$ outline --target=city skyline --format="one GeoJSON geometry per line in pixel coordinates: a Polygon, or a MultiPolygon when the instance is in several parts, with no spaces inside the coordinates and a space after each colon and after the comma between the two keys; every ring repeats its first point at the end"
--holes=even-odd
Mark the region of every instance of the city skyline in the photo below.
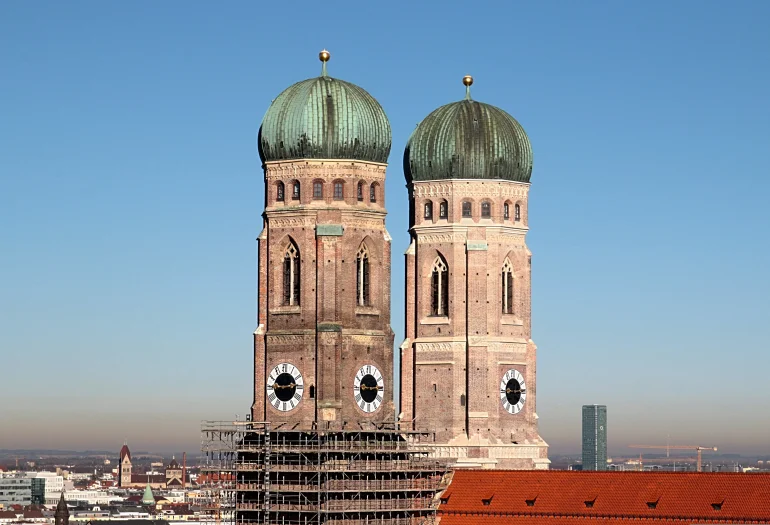
{"type": "Polygon", "coordinates": [[[721,452],[765,453],[770,424],[762,415],[768,396],[759,387],[770,364],[760,329],[767,312],[768,219],[762,212],[768,162],[760,152],[770,136],[770,110],[764,100],[770,78],[758,69],[770,47],[760,22],[770,9],[759,2],[727,7],[715,3],[644,6],[562,5],[559,10],[497,4],[503,15],[492,21],[476,11],[436,29],[431,7],[417,6],[403,35],[398,8],[385,7],[377,29],[395,37],[366,39],[372,28],[359,25],[369,6],[339,16],[348,24],[343,32],[318,29],[310,6],[297,22],[306,35],[271,51],[280,29],[253,23],[270,12],[241,3],[227,9],[77,5],[72,9],[3,4],[0,24],[9,76],[0,104],[7,121],[0,129],[0,194],[3,249],[0,341],[6,372],[0,393],[15,402],[0,406],[0,447],[118,449],[126,438],[136,449],[194,451],[201,419],[245,418],[251,399],[251,333],[255,327],[256,243],[263,203],[262,176],[255,144],[257,128],[270,102],[287,85],[320,73],[316,53],[325,46],[334,54],[329,73],[367,88],[382,104],[394,130],[385,186],[389,212],[385,223],[393,239],[392,324],[397,343],[403,336],[404,252],[409,243],[401,153],[413,126],[435,107],[463,98],[462,75],[474,75],[474,95],[511,113],[528,130],[534,150],[529,243],[533,253],[533,334],[538,343],[539,430],[554,454],[580,450],[580,406],[598,402],[612,409],[611,454],[631,443],[716,445],[721,452]],[[467,40],[462,30],[483,23],[493,28],[467,40]],[[723,396],[708,392],[714,376],[727,385],[723,396]],[[520,22],[516,36],[505,33],[505,21],[520,22]],[[426,44],[410,32],[425,30],[426,44]]]}

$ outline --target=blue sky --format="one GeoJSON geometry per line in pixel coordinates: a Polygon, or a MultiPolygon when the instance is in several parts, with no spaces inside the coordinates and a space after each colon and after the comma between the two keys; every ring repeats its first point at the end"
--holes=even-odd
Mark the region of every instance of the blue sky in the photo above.
{"type": "Polygon", "coordinates": [[[533,334],[538,347],[538,410],[542,434],[555,453],[579,450],[580,405],[587,403],[609,404],[610,452],[619,453],[635,442],[717,445],[724,451],[770,453],[768,315],[770,128],[770,3],[760,1],[540,2],[320,2],[94,2],[1,2],[0,10],[0,447],[119,448],[126,438],[133,447],[162,451],[197,450],[200,419],[226,419],[245,414],[251,401],[251,334],[255,326],[256,237],[261,229],[262,178],[255,134],[271,100],[290,84],[319,74],[318,50],[331,50],[330,75],[361,85],[381,102],[391,121],[394,136],[387,182],[388,228],[393,238],[393,326],[398,344],[403,336],[403,252],[408,246],[406,193],[401,165],[402,148],[415,125],[435,107],[463,97],[462,75],[474,75],[473,98],[501,107],[516,117],[528,132],[535,153],[528,242],[533,253],[533,334]]]}

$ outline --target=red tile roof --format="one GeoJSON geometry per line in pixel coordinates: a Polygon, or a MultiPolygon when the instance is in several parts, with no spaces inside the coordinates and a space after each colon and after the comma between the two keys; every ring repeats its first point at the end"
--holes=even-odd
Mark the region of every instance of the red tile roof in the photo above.
{"type": "Polygon", "coordinates": [[[651,519],[658,524],[674,520],[749,522],[756,521],[770,522],[770,474],[607,472],[457,470],[447,490],[442,494],[439,509],[442,525],[481,523],[482,518],[485,525],[512,523],[514,517],[519,525],[575,525],[570,522],[587,518],[605,518],[600,525],[611,525],[610,521],[620,523],[633,519],[651,519]]]}
{"type": "Polygon", "coordinates": [[[120,460],[122,461],[125,456],[128,456],[129,460],[131,459],[131,455],[129,449],[125,443],[121,448],[120,453],[120,460]]]}

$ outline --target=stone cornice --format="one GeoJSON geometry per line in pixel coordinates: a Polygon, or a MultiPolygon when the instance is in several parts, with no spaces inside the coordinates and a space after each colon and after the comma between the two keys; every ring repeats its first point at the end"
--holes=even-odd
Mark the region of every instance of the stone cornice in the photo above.
{"type": "Polygon", "coordinates": [[[476,179],[452,179],[450,180],[438,180],[413,182],[410,193],[412,198],[437,197],[450,197],[454,196],[465,197],[500,197],[523,198],[527,197],[530,184],[512,181],[476,179]]]}
{"type": "Polygon", "coordinates": [[[295,179],[307,179],[318,178],[331,180],[336,179],[372,179],[380,182],[384,181],[387,164],[383,164],[358,161],[318,160],[279,161],[266,163],[263,168],[266,182],[280,180],[295,179]]]}

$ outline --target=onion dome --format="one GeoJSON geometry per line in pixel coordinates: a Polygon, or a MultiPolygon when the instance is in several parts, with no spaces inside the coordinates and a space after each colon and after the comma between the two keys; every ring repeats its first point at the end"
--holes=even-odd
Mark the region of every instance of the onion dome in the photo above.
{"type": "Polygon", "coordinates": [[[510,115],[497,107],[471,100],[470,87],[474,81],[471,76],[465,76],[463,82],[466,86],[466,96],[464,100],[442,106],[430,113],[417,127],[408,141],[404,155],[404,171],[407,182],[446,179],[498,179],[522,182],[530,182],[533,158],[530,142],[522,126],[510,115]]]}
{"type": "Polygon", "coordinates": [[[386,163],[391,147],[391,130],[389,122],[382,107],[369,93],[354,84],[330,77],[326,72],[326,64],[330,57],[329,52],[324,50],[318,55],[323,64],[321,76],[296,83],[285,90],[274,100],[263,119],[258,138],[259,152],[262,162],[303,159],[340,159],[386,163]]]}

